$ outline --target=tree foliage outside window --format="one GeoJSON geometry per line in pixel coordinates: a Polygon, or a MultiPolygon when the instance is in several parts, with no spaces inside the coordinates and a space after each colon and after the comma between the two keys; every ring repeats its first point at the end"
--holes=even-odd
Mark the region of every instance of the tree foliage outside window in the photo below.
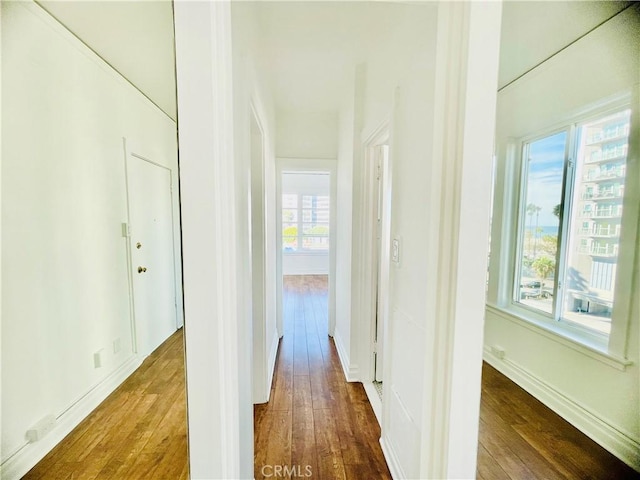
{"type": "Polygon", "coordinates": [[[330,205],[329,197],[325,195],[305,194],[283,194],[282,209],[282,235],[283,251],[288,253],[301,252],[325,252],[329,250],[330,227],[329,228],[330,205]]]}

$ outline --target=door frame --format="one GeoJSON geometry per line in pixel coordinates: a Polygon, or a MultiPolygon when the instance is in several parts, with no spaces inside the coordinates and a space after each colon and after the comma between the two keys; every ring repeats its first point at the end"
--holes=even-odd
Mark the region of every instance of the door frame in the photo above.
{"type": "Polygon", "coordinates": [[[337,159],[314,159],[277,157],[276,162],[276,203],[277,259],[276,263],[277,277],[277,330],[281,338],[284,334],[283,311],[283,267],[282,244],[282,173],[287,172],[317,172],[328,173],[330,177],[330,220],[329,257],[329,285],[328,308],[328,330],[329,336],[334,337],[335,327],[336,293],[335,287],[336,271],[336,241],[337,235],[336,228],[337,224],[336,217],[337,182],[337,159]]]}
{"type": "Polygon", "coordinates": [[[359,278],[355,279],[360,284],[359,309],[363,321],[360,335],[362,350],[361,365],[365,367],[361,373],[361,380],[365,383],[372,383],[375,379],[376,314],[378,309],[383,324],[382,343],[388,338],[388,321],[390,258],[392,173],[391,164],[392,147],[391,142],[391,122],[386,120],[362,140],[363,158],[363,171],[360,231],[363,232],[360,245],[361,266],[359,278]],[[388,161],[382,165],[382,214],[380,248],[379,256],[377,245],[378,177],[377,167],[378,151],[382,145],[389,145],[388,161]],[[381,267],[378,278],[378,263],[381,267]]]}

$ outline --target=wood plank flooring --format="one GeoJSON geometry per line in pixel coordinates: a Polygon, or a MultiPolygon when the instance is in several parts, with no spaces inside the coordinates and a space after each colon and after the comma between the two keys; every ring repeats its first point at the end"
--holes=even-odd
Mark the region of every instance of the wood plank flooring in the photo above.
{"type": "Polygon", "coordinates": [[[339,479],[367,480],[391,478],[379,444],[380,429],[361,383],[346,383],[333,340],[327,335],[327,276],[291,276],[284,278],[283,305],[283,319],[285,334],[280,343],[270,403],[254,406],[255,436],[254,474],[256,479],[273,478],[277,468],[283,473],[279,478],[293,478],[303,476],[322,480],[339,479]]]}
{"type": "Polygon", "coordinates": [[[526,479],[552,480],[557,479],[586,479],[639,480],[640,475],[593,441],[485,362],[483,369],[477,478],[481,480],[526,479]]]}
{"type": "MultiPolygon", "coordinates": [[[[327,277],[286,278],[284,297],[285,337],[281,339],[270,403],[254,407],[255,435],[255,479],[272,478],[350,479],[362,480],[391,478],[378,444],[380,430],[361,384],[346,383],[334,344],[327,334],[327,277]]],[[[145,360],[141,367],[23,478],[28,479],[139,479],[168,480],[188,478],[183,334],[181,329],[145,360]]],[[[594,479],[639,480],[640,476],[486,363],[483,372],[477,477],[481,480],[562,479],[594,479]]]]}
{"type": "Polygon", "coordinates": [[[22,478],[27,479],[110,479],[188,479],[187,435],[183,333],[180,329],[145,360],[139,369],[135,372],[32,469],[22,478]]]}

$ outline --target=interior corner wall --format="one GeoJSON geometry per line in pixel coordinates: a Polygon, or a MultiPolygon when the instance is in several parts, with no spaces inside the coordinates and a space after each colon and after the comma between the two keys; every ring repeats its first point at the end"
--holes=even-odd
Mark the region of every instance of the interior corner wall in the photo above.
{"type": "MultiPolygon", "coordinates": [[[[497,148],[497,174],[494,203],[489,292],[485,331],[485,359],[599,443],[640,470],[640,350],[640,317],[637,300],[640,289],[637,262],[633,284],[625,285],[636,299],[630,318],[627,358],[634,363],[621,371],[576,348],[571,348],[571,341],[563,341],[556,335],[533,328],[507,311],[498,309],[501,272],[510,265],[500,253],[510,250],[502,243],[512,234],[504,215],[512,203],[506,193],[513,187],[507,174],[508,166],[507,153],[517,139],[569,121],[588,107],[624,92],[631,92],[634,108],[638,108],[640,85],[640,11],[637,6],[625,11],[568,47],[531,72],[502,90],[498,97],[497,148]],[[506,353],[504,360],[491,355],[491,346],[499,345],[506,353]]],[[[637,235],[634,244],[621,245],[623,249],[635,249],[636,262],[640,257],[637,235]]],[[[629,159],[637,168],[638,158],[629,159]]],[[[638,126],[631,133],[638,135],[638,126]]]]}
{"type": "Polygon", "coordinates": [[[176,124],[44,11],[32,2],[2,2],[2,403],[2,478],[19,478],[140,364],[133,347],[126,238],[122,234],[122,224],[127,222],[127,201],[124,165],[123,137],[132,140],[149,156],[170,169],[177,180],[176,124]],[[57,418],[57,426],[41,440],[27,445],[25,431],[49,413],[57,418]],[[94,353],[102,349],[104,365],[94,369],[94,353]],[[120,350],[114,353],[113,341],[120,339],[120,350]]]}
{"type": "Polygon", "coordinates": [[[352,244],[352,231],[353,189],[354,181],[353,177],[355,114],[354,108],[355,92],[353,88],[345,96],[344,105],[339,114],[337,178],[336,201],[340,207],[337,212],[336,267],[336,322],[334,337],[345,371],[348,380],[354,380],[350,377],[350,372],[357,371],[357,359],[353,354],[352,345],[355,339],[351,337],[352,244]]]}

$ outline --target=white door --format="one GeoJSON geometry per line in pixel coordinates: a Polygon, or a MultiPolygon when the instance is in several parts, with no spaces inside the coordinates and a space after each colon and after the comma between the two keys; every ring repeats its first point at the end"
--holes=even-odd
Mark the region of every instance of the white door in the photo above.
{"type": "Polygon", "coordinates": [[[176,330],[176,309],[173,228],[171,190],[171,170],[129,153],[127,161],[129,204],[133,296],[137,352],[145,357],[152,352],[176,330]]]}

